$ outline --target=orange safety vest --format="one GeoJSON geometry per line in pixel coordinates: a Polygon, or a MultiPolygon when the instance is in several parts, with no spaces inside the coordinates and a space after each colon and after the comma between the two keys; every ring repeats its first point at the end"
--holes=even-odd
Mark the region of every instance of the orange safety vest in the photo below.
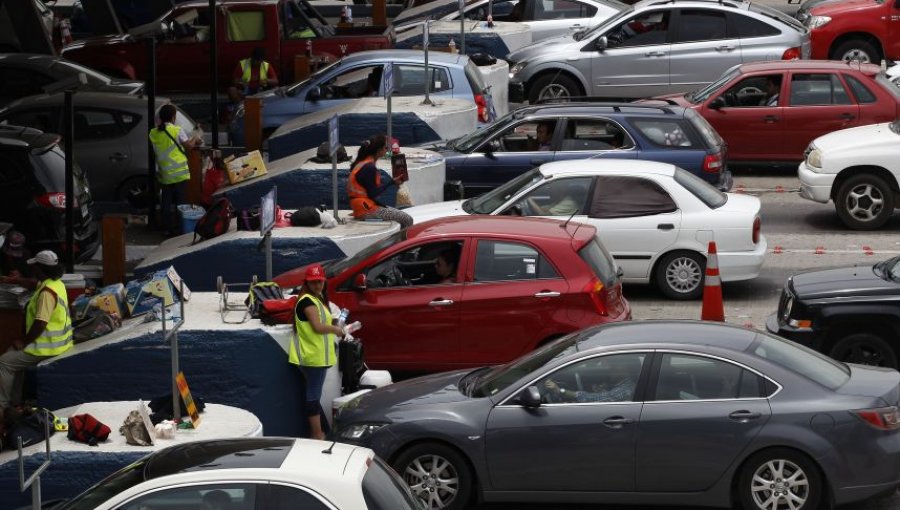
{"type": "MultiPolygon", "coordinates": [[[[366,190],[357,180],[357,174],[367,163],[374,163],[374,158],[368,157],[363,160],[354,167],[350,173],[347,186],[347,190],[354,217],[361,217],[372,212],[377,210],[379,207],[375,201],[368,197],[366,190]]],[[[381,172],[376,172],[375,183],[377,188],[381,186],[381,172]]]]}

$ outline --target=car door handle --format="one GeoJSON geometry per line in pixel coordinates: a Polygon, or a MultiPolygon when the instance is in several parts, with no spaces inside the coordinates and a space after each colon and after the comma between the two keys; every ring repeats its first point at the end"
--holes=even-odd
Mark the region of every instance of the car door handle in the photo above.
{"type": "Polygon", "coordinates": [[[761,417],[761,413],[757,412],[753,412],[745,410],[739,410],[741,411],[736,411],[729,414],[729,418],[734,421],[745,423],[751,420],[759,419],[761,417]]]}
{"type": "Polygon", "coordinates": [[[438,298],[431,301],[428,304],[433,307],[440,307],[449,306],[453,304],[454,302],[453,300],[445,299],[438,298]]]}
{"type": "Polygon", "coordinates": [[[857,117],[854,115],[849,113],[845,113],[840,115],[840,118],[843,120],[850,121],[848,120],[853,120],[857,117]]]}
{"type": "Polygon", "coordinates": [[[666,53],[665,52],[655,51],[649,51],[651,52],[646,52],[643,54],[647,57],[662,57],[666,55],[666,53]]]}
{"type": "Polygon", "coordinates": [[[779,119],[777,116],[773,115],[768,115],[763,117],[764,122],[769,123],[774,123],[778,121],[779,119]]]}
{"type": "Polygon", "coordinates": [[[543,159],[532,159],[531,162],[532,165],[541,165],[547,162],[547,160],[543,159]]]}
{"type": "Polygon", "coordinates": [[[128,155],[118,152],[116,152],[109,156],[110,161],[120,161],[128,159],[128,155]]]}
{"type": "Polygon", "coordinates": [[[617,429],[621,428],[625,425],[631,424],[635,423],[633,419],[627,418],[620,416],[616,416],[605,419],[602,423],[609,428],[617,429]]]}
{"type": "Polygon", "coordinates": [[[545,298],[558,297],[561,295],[560,292],[552,291],[540,291],[542,292],[535,293],[534,296],[536,298],[545,298]]]}
{"type": "Polygon", "coordinates": [[[731,45],[723,45],[715,48],[716,51],[723,52],[727,52],[732,51],[736,49],[736,47],[731,45]]]}
{"type": "Polygon", "coordinates": [[[675,229],[674,224],[668,223],[660,223],[662,224],[658,224],[657,229],[665,231],[671,230],[675,229]]]}

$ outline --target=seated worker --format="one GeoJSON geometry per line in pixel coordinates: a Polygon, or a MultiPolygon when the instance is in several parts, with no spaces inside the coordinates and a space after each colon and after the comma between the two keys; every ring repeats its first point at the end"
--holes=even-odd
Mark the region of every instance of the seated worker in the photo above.
{"type": "Polygon", "coordinates": [[[529,150],[544,151],[552,151],[552,140],[555,127],[555,122],[539,122],[536,128],[536,137],[532,139],[529,136],[529,144],[532,148],[529,150]]]}
{"type": "Polygon", "coordinates": [[[439,253],[435,262],[435,271],[438,277],[438,283],[442,284],[455,283],[456,279],[458,265],[459,253],[458,249],[452,248],[447,248],[439,253]]]}
{"type": "Polygon", "coordinates": [[[532,197],[527,198],[528,205],[532,214],[539,216],[570,216],[579,211],[582,205],[582,201],[577,198],[582,195],[582,188],[576,184],[570,185],[563,183],[551,183],[547,188],[550,193],[550,197],[547,206],[542,206],[532,197]]]}
{"type": "Polygon", "coordinates": [[[245,97],[266,89],[278,87],[278,79],[274,68],[265,59],[265,49],[257,46],[253,51],[251,57],[240,61],[236,67],[233,76],[233,84],[229,88],[228,94],[233,103],[238,103],[245,97]]]}
{"type": "Polygon", "coordinates": [[[387,143],[385,135],[377,135],[363,143],[358,152],[356,158],[352,164],[347,184],[347,191],[353,215],[357,219],[379,219],[385,221],[397,221],[403,229],[413,224],[413,218],[408,214],[400,210],[378,202],[378,198],[389,186],[399,186],[402,182],[401,176],[396,177],[392,180],[385,179],[382,183],[381,172],[376,166],[376,162],[382,159],[387,152],[387,143]]]}

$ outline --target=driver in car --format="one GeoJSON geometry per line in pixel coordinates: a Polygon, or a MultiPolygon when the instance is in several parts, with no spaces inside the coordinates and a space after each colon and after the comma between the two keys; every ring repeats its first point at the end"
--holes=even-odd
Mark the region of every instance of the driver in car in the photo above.
{"type": "Polygon", "coordinates": [[[610,383],[591,384],[591,391],[578,390],[574,391],[561,388],[557,382],[549,378],[545,381],[544,386],[552,402],[575,402],[579,403],[600,402],[619,402],[628,401],[633,398],[639,372],[636,373],[623,364],[613,364],[608,371],[610,383]]]}

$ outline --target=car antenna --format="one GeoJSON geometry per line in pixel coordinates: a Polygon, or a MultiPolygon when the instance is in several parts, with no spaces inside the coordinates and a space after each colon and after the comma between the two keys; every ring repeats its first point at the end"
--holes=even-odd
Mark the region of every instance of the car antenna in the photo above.
{"type": "MultiPolygon", "coordinates": [[[[579,211],[579,209],[576,209],[561,226],[561,228],[566,229],[566,228],[569,223],[573,218],[579,211]]],[[[578,223],[575,229],[572,233],[572,238],[575,238],[574,237],[581,225],[582,224],[578,223]]]]}
{"type": "Polygon", "coordinates": [[[333,447],[334,447],[337,441],[335,440],[333,440],[333,441],[329,447],[321,452],[323,454],[328,454],[328,455],[332,454],[333,447]]]}

